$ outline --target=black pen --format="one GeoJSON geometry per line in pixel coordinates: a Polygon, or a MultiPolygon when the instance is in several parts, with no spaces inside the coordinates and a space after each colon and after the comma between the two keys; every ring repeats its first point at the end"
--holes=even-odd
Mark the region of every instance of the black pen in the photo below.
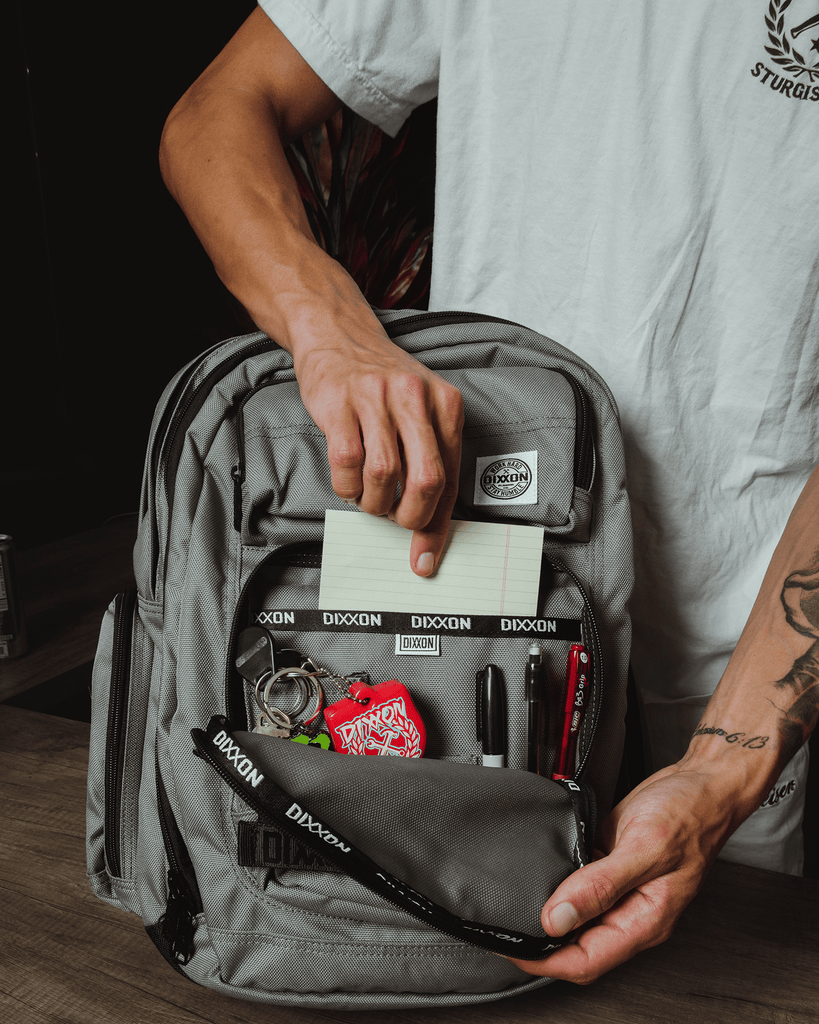
{"type": "Polygon", "coordinates": [[[478,738],[482,747],[482,765],[486,767],[505,767],[507,747],[507,712],[505,686],[502,672],[498,666],[490,664],[477,675],[477,691],[476,700],[477,706],[478,738]]]}
{"type": "Polygon", "coordinates": [[[529,649],[525,678],[525,690],[528,714],[527,723],[527,771],[537,774],[539,757],[540,737],[545,727],[545,722],[541,723],[540,718],[541,714],[548,714],[547,708],[542,701],[542,661],[541,650],[536,644],[532,644],[529,649]]]}

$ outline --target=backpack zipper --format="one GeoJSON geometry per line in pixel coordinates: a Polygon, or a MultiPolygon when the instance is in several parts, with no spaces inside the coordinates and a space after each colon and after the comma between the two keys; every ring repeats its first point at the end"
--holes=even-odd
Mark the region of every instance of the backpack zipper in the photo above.
{"type": "Polygon", "coordinates": [[[590,688],[592,695],[592,714],[589,738],[584,747],[571,780],[576,782],[581,779],[587,765],[597,730],[602,706],[603,682],[602,650],[599,632],[588,595],[576,574],[556,558],[545,556],[553,569],[566,575],[573,581],[582,598],[586,612],[585,619],[592,643],[591,678],[590,688]]]}
{"type": "Polygon", "coordinates": [[[134,588],[116,595],[114,609],[114,624],[105,755],[104,840],[105,859],[111,876],[121,877],[120,824],[124,760],[125,754],[127,716],[130,676],[134,610],[136,605],[137,593],[134,588]]]}
{"type": "MultiPolygon", "coordinates": [[[[186,395],[186,391],[195,372],[202,364],[205,358],[221,346],[215,346],[202,355],[188,370],[179,382],[167,402],[156,433],[151,468],[151,480],[157,480],[161,464],[165,465],[165,492],[169,520],[173,504],[177,469],[187,429],[201,408],[214,385],[248,357],[263,352],[279,348],[277,344],[259,331],[249,339],[246,345],[219,363],[186,395]]],[[[158,560],[158,536],[155,518],[152,525],[153,539],[154,563],[152,567],[152,587],[155,591],[158,560]]]]}
{"type": "Polygon", "coordinates": [[[274,375],[268,375],[243,395],[236,407],[236,419],[237,463],[231,470],[234,491],[233,498],[233,525],[235,531],[241,533],[243,516],[242,511],[243,488],[246,476],[244,428],[244,406],[258,391],[272,384],[274,375]]]}
{"type": "Polygon", "coordinates": [[[155,764],[158,816],[169,868],[167,876],[169,894],[166,909],[157,923],[157,930],[166,942],[171,956],[177,964],[185,965],[192,959],[195,928],[195,917],[204,910],[192,863],[178,825],[175,821],[156,757],[155,764]]]}

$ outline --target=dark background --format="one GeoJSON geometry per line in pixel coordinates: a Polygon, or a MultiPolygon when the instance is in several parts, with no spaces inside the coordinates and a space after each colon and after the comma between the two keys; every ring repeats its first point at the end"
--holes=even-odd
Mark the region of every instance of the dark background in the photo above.
{"type": "Polygon", "coordinates": [[[254,8],[253,0],[203,5],[184,0],[129,8],[93,0],[69,5],[18,0],[4,14],[0,42],[7,116],[6,252],[0,403],[0,531],[13,535],[19,550],[101,525],[111,517],[137,511],[143,457],[153,410],[166,383],[177,370],[212,342],[243,332],[209,261],[160,178],[157,153],[163,123],[172,106],[254,8]]]}

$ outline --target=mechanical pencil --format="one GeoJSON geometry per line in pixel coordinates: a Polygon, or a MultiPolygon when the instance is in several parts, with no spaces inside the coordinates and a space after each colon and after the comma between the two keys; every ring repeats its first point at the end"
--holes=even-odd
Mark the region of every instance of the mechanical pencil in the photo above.
{"type": "Polygon", "coordinates": [[[525,679],[525,690],[527,705],[527,771],[538,774],[538,768],[540,741],[544,725],[541,721],[541,716],[548,713],[545,703],[542,699],[542,661],[541,650],[536,644],[532,644],[529,648],[525,679]]]}

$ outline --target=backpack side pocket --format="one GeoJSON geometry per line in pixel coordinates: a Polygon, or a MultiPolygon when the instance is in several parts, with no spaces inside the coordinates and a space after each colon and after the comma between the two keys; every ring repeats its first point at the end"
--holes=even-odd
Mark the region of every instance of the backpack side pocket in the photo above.
{"type": "Polygon", "coordinates": [[[129,590],[118,595],[107,610],[103,622],[92,677],[92,713],[86,817],[87,872],[93,890],[100,899],[128,910],[136,910],[134,882],[138,825],[138,799],[154,647],[139,615],[136,590],[129,590]]]}

